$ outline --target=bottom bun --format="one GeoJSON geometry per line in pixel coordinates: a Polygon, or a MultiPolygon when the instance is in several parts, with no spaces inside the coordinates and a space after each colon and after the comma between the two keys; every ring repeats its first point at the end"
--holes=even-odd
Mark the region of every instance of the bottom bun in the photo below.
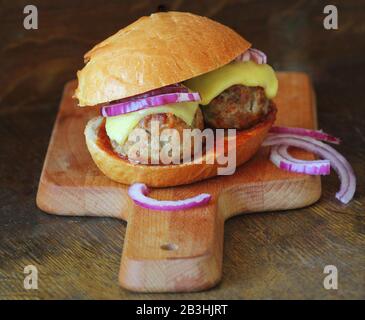
{"type": "MultiPolygon", "coordinates": [[[[132,163],[127,160],[122,158],[111,149],[110,142],[105,133],[104,122],[104,118],[97,117],[90,120],[87,124],[85,130],[86,143],[93,160],[99,169],[110,179],[123,184],[143,183],[151,187],[163,187],[174,186],[192,183],[212,177],[217,176],[217,169],[221,166],[215,162],[214,164],[207,164],[205,160],[208,154],[203,155],[201,161],[190,162],[182,164],[160,165],[149,165],[132,163]]],[[[250,159],[258,150],[275,120],[276,112],[276,106],[272,103],[269,113],[255,126],[246,130],[237,131],[236,140],[236,166],[238,167],[250,159]]]]}

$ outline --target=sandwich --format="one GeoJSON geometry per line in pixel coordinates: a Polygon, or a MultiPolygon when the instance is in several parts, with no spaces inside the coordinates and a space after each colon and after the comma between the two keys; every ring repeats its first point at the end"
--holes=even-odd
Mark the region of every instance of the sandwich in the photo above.
{"type": "MultiPolygon", "coordinates": [[[[276,108],[272,100],[278,91],[278,82],[274,71],[267,63],[265,53],[252,48],[250,43],[230,28],[205,17],[183,12],[160,12],[141,18],[100,43],[84,55],[85,65],[78,73],[78,86],[74,95],[80,107],[100,107],[100,116],[92,119],[87,124],[85,130],[86,145],[94,162],[107,177],[120,183],[131,184],[138,182],[154,187],[174,186],[195,182],[217,175],[219,163],[205,161],[209,155],[218,153],[216,148],[207,148],[203,141],[200,153],[196,154],[199,147],[193,135],[183,140],[184,131],[222,130],[235,130],[235,162],[238,167],[252,157],[257,151],[275,120],[276,108]],[[176,139],[172,139],[173,134],[167,139],[154,139],[154,132],[162,133],[173,130],[176,139]],[[169,164],[160,158],[172,160],[169,164]]],[[[225,134],[223,139],[230,140],[229,136],[225,134]]]]}

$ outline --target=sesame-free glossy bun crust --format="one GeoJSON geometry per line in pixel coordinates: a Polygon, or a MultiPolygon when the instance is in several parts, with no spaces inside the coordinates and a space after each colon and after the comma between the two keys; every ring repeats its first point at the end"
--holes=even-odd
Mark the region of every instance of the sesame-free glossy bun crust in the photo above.
{"type": "Polygon", "coordinates": [[[78,87],[74,95],[79,101],[79,106],[91,106],[116,100],[131,96],[171,84],[180,82],[218,68],[228,63],[250,47],[250,43],[231,29],[210,19],[189,13],[179,12],[154,13],[147,17],[143,17],[97,45],[85,55],[86,66],[78,74],[78,87]]]}
{"type": "MultiPolygon", "coordinates": [[[[131,163],[126,159],[121,158],[102,143],[99,138],[99,131],[102,127],[103,121],[103,117],[97,117],[90,120],[85,129],[86,144],[94,162],[97,166],[106,176],[115,181],[124,184],[143,183],[151,187],[166,187],[187,184],[213,177],[217,175],[218,163],[207,164],[205,158],[210,155],[203,154],[203,159],[197,163],[191,162],[178,165],[147,165],[131,163]]],[[[275,105],[271,102],[270,112],[264,117],[260,123],[249,129],[245,130],[237,131],[236,142],[236,163],[237,167],[249,160],[259,149],[269,130],[275,121],[276,111],[275,105]]]]}

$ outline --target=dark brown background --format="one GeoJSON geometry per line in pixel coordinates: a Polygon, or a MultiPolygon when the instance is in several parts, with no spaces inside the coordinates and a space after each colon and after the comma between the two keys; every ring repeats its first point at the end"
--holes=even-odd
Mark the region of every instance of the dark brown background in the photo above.
{"type": "Polygon", "coordinates": [[[329,1],[337,5],[339,12],[339,31],[328,31],[323,28],[323,8],[326,2],[318,1],[143,1],[72,0],[30,1],[39,8],[39,29],[27,31],[23,27],[23,8],[29,1],[0,1],[0,254],[0,298],[120,298],[124,299],[231,298],[235,299],[266,298],[365,298],[364,176],[365,100],[364,74],[365,66],[365,1],[329,1]],[[35,197],[42,165],[64,83],[75,77],[76,70],[82,67],[82,55],[96,43],[141,16],[158,10],[158,8],[193,12],[211,17],[235,29],[268,54],[270,63],[278,70],[295,70],[308,72],[312,77],[317,95],[319,122],[321,128],[342,137],[344,142],[339,148],[351,162],[357,175],[358,185],[356,196],[348,206],[342,205],[333,198],[339,184],[335,174],[323,179],[323,196],[318,203],[308,208],[288,212],[255,214],[234,218],[226,223],[223,280],[219,286],[207,292],[188,294],[134,294],[121,289],[116,283],[126,223],[108,218],[66,218],[47,215],[35,207],[35,197]],[[29,264],[35,264],[39,270],[39,290],[29,292],[23,289],[23,267],[29,264]],[[329,264],[337,265],[339,273],[339,291],[328,291],[323,288],[323,267],[329,264]]]}

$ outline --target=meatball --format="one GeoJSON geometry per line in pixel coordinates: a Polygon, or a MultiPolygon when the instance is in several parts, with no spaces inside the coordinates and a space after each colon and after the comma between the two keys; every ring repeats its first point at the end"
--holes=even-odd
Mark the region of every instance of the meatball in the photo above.
{"type": "MultiPolygon", "coordinates": [[[[141,120],[134,129],[140,129],[144,130],[148,137],[144,150],[145,154],[138,154],[138,159],[130,158],[128,159],[133,162],[141,162],[145,164],[151,164],[151,126],[152,122],[156,122],[159,126],[160,138],[164,129],[176,129],[180,138],[180,154],[175,157],[170,150],[166,151],[168,148],[162,149],[168,142],[159,140],[160,165],[162,157],[167,156],[175,162],[179,162],[183,159],[184,149],[189,148],[190,150],[185,152],[193,155],[194,147],[194,143],[193,138],[190,144],[184,143],[183,138],[183,129],[192,129],[197,128],[203,131],[204,127],[204,122],[202,113],[199,107],[198,107],[191,127],[181,119],[170,113],[164,113],[148,115],[141,120]],[[165,155],[164,152],[168,152],[165,155]],[[148,150],[148,153],[145,151],[148,150]]],[[[139,141],[131,141],[127,139],[125,143],[121,145],[112,140],[111,143],[115,151],[124,157],[132,154],[129,152],[138,142],[140,147],[141,145],[139,141]]],[[[133,130],[130,135],[133,133],[133,130]]]]}
{"type": "Polygon", "coordinates": [[[233,85],[214,98],[208,105],[202,106],[202,110],[206,126],[214,128],[227,128],[246,129],[258,123],[263,116],[268,112],[269,106],[269,102],[262,87],[249,87],[241,85],[233,85]]]}

